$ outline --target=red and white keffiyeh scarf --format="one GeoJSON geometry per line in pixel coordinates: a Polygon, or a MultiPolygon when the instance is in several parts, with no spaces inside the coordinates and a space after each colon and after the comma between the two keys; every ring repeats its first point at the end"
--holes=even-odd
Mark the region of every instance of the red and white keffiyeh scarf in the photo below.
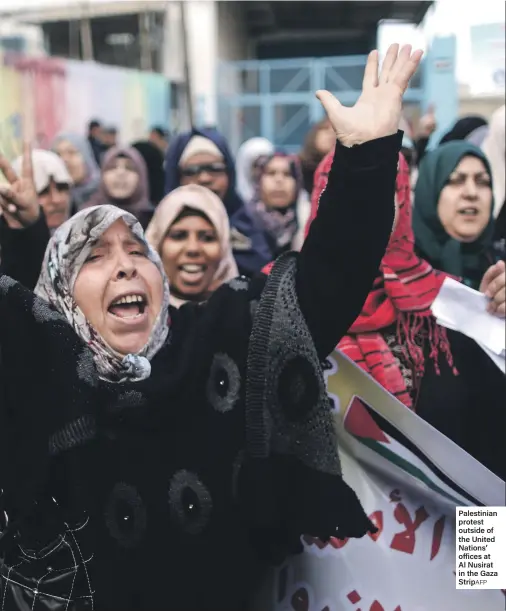
{"type": "MultiPolygon", "coordinates": [[[[434,362],[436,371],[439,372],[438,361],[440,353],[444,353],[450,366],[453,367],[453,360],[445,329],[439,326],[432,315],[431,307],[447,275],[434,269],[425,261],[416,256],[414,249],[414,238],[411,221],[411,195],[408,166],[403,156],[399,154],[399,165],[396,184],[397,219],[385,254],[381,262],[379,275],[376,279],[360,314],[345,337],[339,342],[338,349],[355,362],[408,407],[413,408],[411,396],[397,361],[384,338],[383,331],[396,324],[398,345],[402,347],[405,357],[412,365],[415,382],[422,377],[425,368],[424,343],[429,341],[430,355],[434,362]]],[[[325,189],[334,154],[330,153],[321,163],[315,174],[315,187],[312,194],[312,209],[306,232],[316,215],[321,192],[325,189]]]]}

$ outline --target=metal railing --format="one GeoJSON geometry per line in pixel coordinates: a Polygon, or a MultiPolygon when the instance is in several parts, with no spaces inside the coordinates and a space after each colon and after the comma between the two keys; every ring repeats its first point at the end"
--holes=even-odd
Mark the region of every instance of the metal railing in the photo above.
{"type": "MultiPolygon", "coordinates": [[[[220,129],[229,140],[233,150],[237,150],[241,143],[252,137],[261,136],[269,139],[279,148],[292,152],[299,149],[310,126],[322,118],[324,112],[314,94],[319,89],[328,89],[345,105],[353,105],[360,94],[367,56],[348,56],[311,59],[265,60],[225,62],[220,65],[218,75],[218,124],[220,129]]],[[[422,99],[422,70],[419,70],[405,96],[405,103],[418,105],[422,99]]]]}

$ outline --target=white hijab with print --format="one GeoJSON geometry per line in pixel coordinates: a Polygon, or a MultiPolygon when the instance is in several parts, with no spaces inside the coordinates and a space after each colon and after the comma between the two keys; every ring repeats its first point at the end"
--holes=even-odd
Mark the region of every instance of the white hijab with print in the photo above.
{"type": "Polygon", "coordinates": [[[59,227],[48,243],[40,276],[34,293],[47,301],[66,318],[75,331],[86,343],[93,353],[96,367],[101,378],[111,382],[139,381],[148,378],[151,372],[150,362],[166,341],[169,331],[169,285],[159,256],[147,243],[141,225],[133,215],[112,205],[102,205],[85,209],[74,216],[59,227]],[[137,354],[120,355],[111,348],[91,325],[75,302],[73,295],[74,284],[81,269],[97,241],[108,228],[119,219],[123,220],[135,236],[146,248],[147,256],[157,267],[162,277],[164,286],[162,306],[155,322],[148,342],[137,354]]]}

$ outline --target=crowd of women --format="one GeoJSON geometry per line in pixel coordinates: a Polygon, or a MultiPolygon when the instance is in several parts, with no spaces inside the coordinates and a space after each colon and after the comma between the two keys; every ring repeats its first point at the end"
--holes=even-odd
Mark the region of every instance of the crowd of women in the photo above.
{"type": "Polygon", "coordinates": [[[416,139],[401,116],[401,99],[422,54],[392,45],[378,77],[377,54],[369,56],[361,98],[353,108],[343,108],[329,92],[318,93],[327,117],[312,129],[299,155],[288,155],[262,137],[243,143],[235,161],[224,138],[216,129],[196,129],[172,136],[165,158],[150,140],[109,148],[98,161],[90,141],[75,134],[60,134],[50,150],[26,150],[12,164],[0,157],[5,183],[0,185],[0,376],[0,609],[198,610],[243,610],[267,563],[300,549],[300,534],[358,536],[374,530],[353,493],[341,479],[321,364],[336,345],[386,389],[503,479],[504,375],[473,340],[438,325],[430,309],[447,275],[487,295],[490,316],[505,317],[505,108],[498,109],[490,122],[472,117],[461,118],[436,147],[426,147],[435,123],[426,115],[416,139]]]}

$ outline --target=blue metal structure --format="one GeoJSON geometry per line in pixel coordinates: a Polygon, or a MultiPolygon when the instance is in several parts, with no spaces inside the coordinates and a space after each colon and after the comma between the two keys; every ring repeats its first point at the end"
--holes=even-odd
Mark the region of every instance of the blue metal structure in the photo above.
{"type": "MultiPolygon", "coordinates": [[[[218,75],[218,127],[228,139],[232,148],[235,152],[240,144],[251,137],[262,136],[273,142],[275,146],[290,152],[298,152],[311,125],[323,117],[323,109],[314,94],[318,89],[329,89],[345,106],[354,104],[360,93],[367,56],[347,56],[311,59],[273,60],[225,62],[220,65],[218,75]]],[[[445,126],[456,118],[457,110],[457,86],[455,78],[455,46],[447,39],[435,39],[432,46],[404,97],[405,105],[423,109],[431,102],[435,105],[438,118],[445,126]],[[447,59],[436,60],[440,56],[447,59]]]]}
{"type": "Polygon", "coordinates": [[[429,148],[433,148],[438,144],[440,139],[455,122],[459,114],[459,94],[456,76],[456,40],[455,36],[434,38],[423,66],[423,110],[431,103],[435,109],[437,129],[430,139],[429,148]]]}

